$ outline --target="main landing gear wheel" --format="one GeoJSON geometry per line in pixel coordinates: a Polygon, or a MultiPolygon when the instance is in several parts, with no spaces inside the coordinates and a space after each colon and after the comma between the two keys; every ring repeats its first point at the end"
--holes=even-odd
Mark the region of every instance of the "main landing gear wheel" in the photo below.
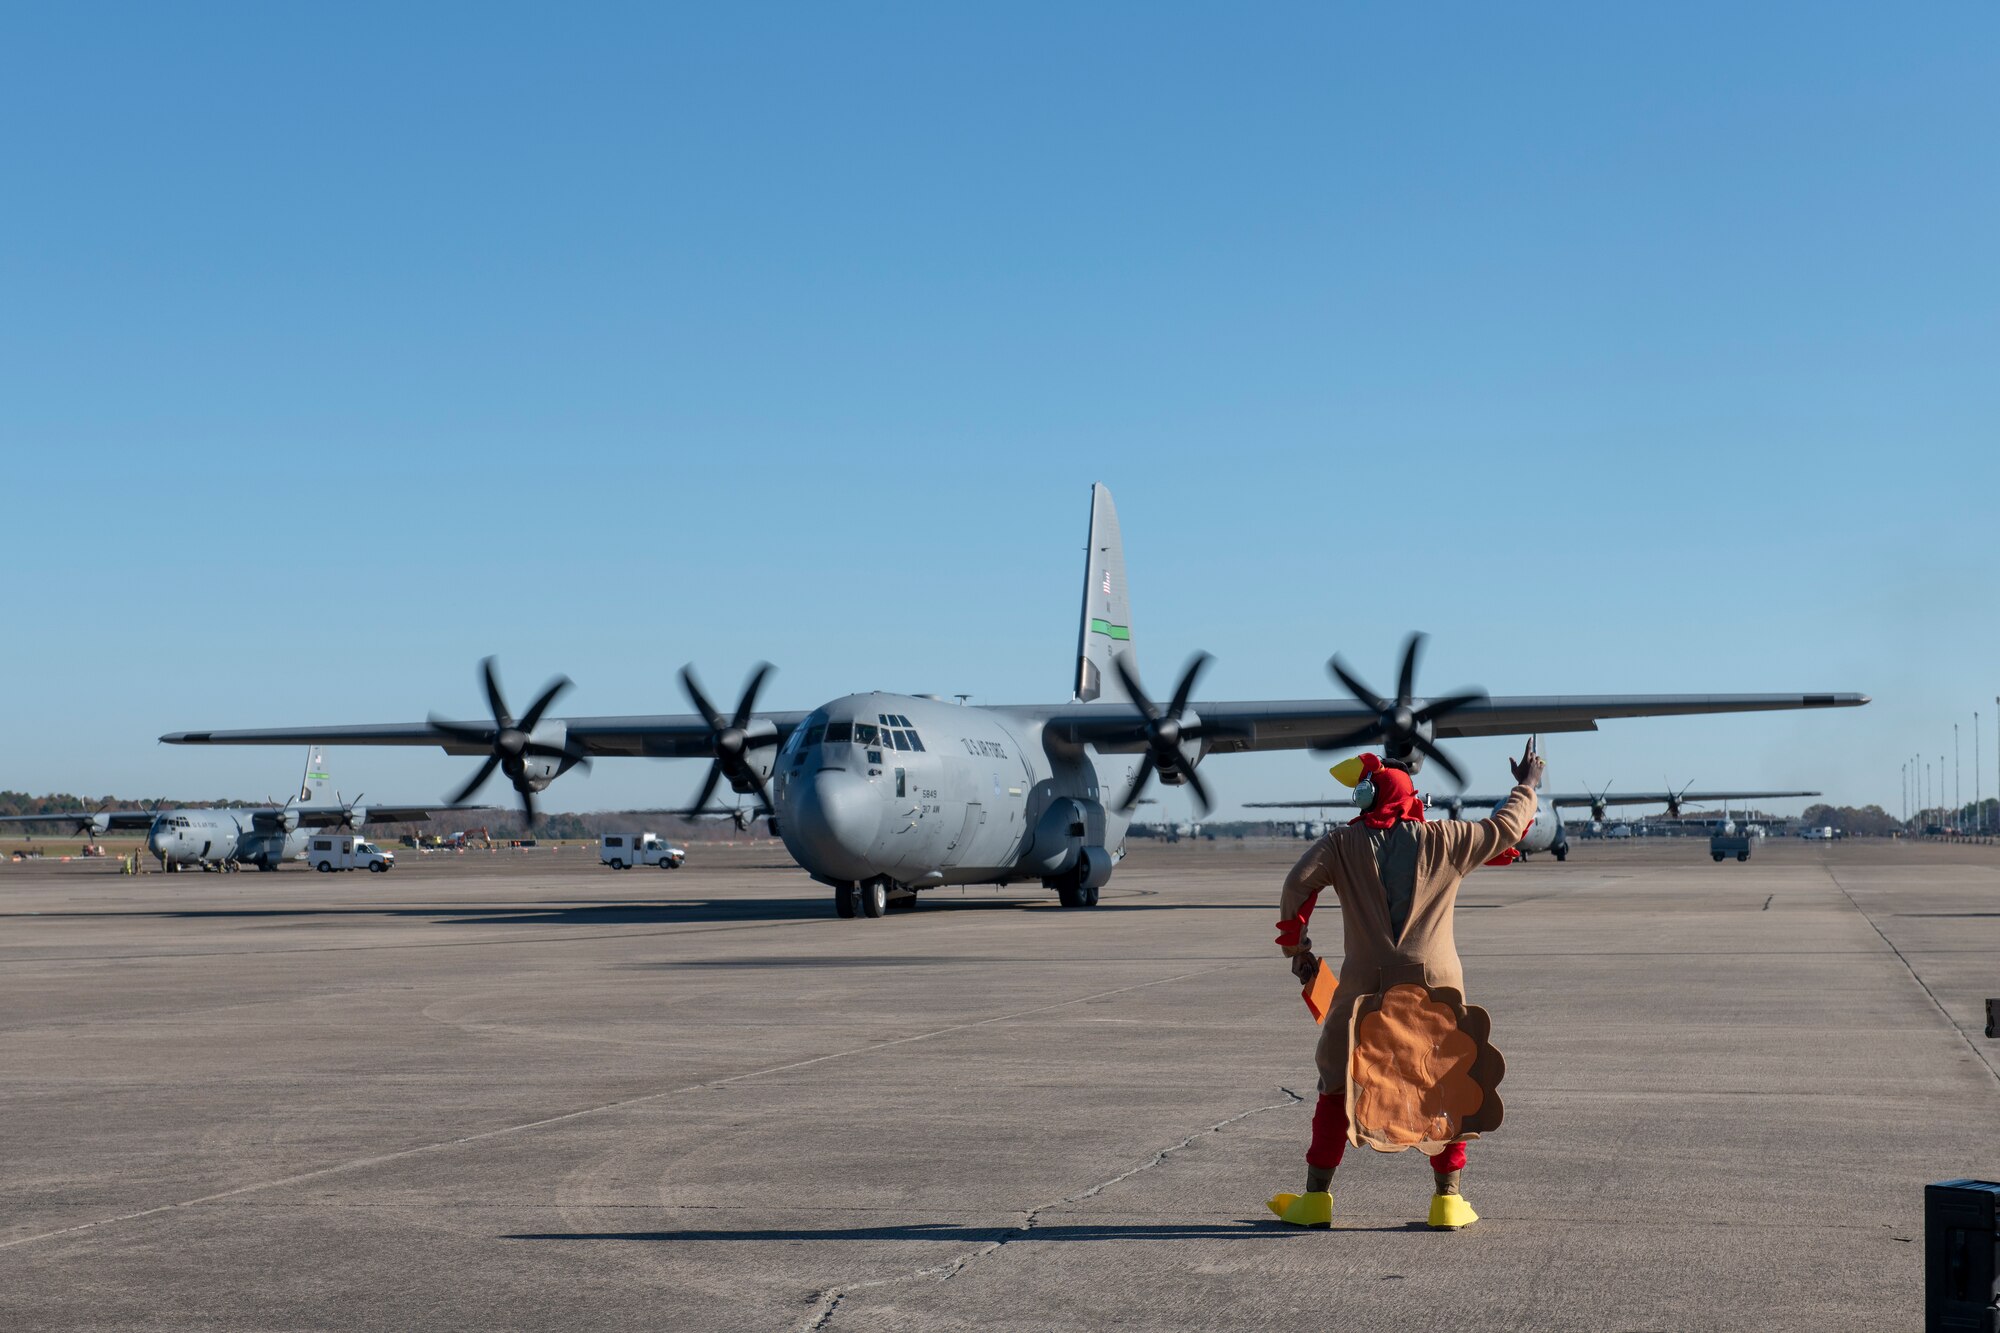
{"type": "Polygon", "coordinates": [[[1081,908],[1098,906],[1099,890],[1093,886],[1088,888],[1072,885],[1062,885],[1057,888],[1059,900],[1063,908],[1081,908]]]}
{"type": "Polygon", "coordinates": [[[886,913],[888,898],[887,885],[884,880],[877,878],[866,882],[860,887],[861,909],[866,917],[873,919],[882,917],[886,913]]]}
{"type": "Polygon", "coordinates": [[[1569,850],[1568,846],[1566,845],[1559,845],[1552,850],[1552,854],[1559,863],[1566,861],[1569,850]]]}
{"type": "Polygon", "coordinates": [[[841,885],[834,890],[835,911],[841,919],[853,919],[858,913],[857,891],[853,885],[841,885]]]}

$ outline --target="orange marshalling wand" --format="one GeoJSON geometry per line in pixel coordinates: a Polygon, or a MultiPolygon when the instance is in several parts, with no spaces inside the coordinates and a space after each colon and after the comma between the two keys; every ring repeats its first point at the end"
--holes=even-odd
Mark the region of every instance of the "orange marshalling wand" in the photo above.
{"type": "Polygon", "coordinates": [[[1338,986],[1337,973],[1325,959],[1320,959],[1318,969],[1312,982],[1302,989],[1302,998],[1317,1022],[1322,1023],[1332,1004],[1338,986]]]}

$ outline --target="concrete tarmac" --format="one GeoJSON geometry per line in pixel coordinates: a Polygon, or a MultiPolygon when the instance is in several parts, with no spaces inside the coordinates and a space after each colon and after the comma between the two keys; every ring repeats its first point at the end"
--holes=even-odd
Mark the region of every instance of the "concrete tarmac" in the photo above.
{"type": "MultiPolygon", "coordinates": [[[[1983,998],[2000,994],[2000,849],[1769,842],[1746,864],[1712,864],[1698,841],[1578,845],[1571,861],[1482,870],[1467,882],[1458,929],[1472,999],[1489,1007],[1507,1064],[1505,1126],[1472,1147],[1465,1189],[1486,1220],[1460,1234],[1421,1229],[1430,1178],[1420,1157],[1353,1150],[1336,1183],[1336,1230],[1300,1233],[1274,1223],[1261,1200],[1301,1184],[1316,1032],[1271,941],[1277,884],[1300,844],[1137,845],[1096,911],[1064,911],[1038,893],[939,890],[913,912],[846,922],[779,850],[704,850],[681,872],[603,870],[575,851],[415,858],[388,876],[305,873],[119,877],[94,864],[0,867],[0,1329],[920,1330],[1897,1329],[1921,1326],[1923,1184],[1960,1174],[2000,1179],[2000,1043],[1983,1037],[1983,998]]],[[[1315,920],[1323,946],[1339,938],[1330,903],[1315,920]]]]}

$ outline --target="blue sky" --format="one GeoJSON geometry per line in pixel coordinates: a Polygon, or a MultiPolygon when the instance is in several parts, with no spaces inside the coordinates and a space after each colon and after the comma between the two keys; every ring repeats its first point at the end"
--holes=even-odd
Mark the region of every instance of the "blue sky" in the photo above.
{"type": "MultiPolygon", "coordinates": [[[[769,657],[772,706],[807,706],[860,687],[1054,700],[1067,689],[1089,481],[1112,487],[1124,521],[1142,666],[1162,691],[1195,648],[1216,652],[1212,698],[1329,694],[1321,663],[1336,648],[1383,683],[1407,629],[1435,635],[1426,684],[1510,693],[1859,688],[1878,700],[1858,713],[1622,723],[1548,745],[1558,783],[1782,783],[1896,807],[1905,756],[1944,753],[1978,707],[1993,757],[2000,654],[1992,597],[2000,340],[1993,5],[1192,6],[1073,6],[157,6],[15,6],[1,16],[0,457],[15,581],[0,642],[0,787],[257,796],[291,784],[298,755],[158,747],[170,728],[392,720],[477,711],[476,659],[496,651],[518,698],[564,670],[576,713],[679,711],[674,669],[692,659],[719,693],[769,657]]],[[[469,764],[432,751],[336,753],[342,787],[400,800],[441,793],[469,764]]],[[[684,800],[700,768],[630,761],[558,783],[554,809],[684,800]]],[[[1226,801],[1318,793],[1330,781],[1302,754],[1224,759],[1206,771],[1226,801]]],[[[1461,747],[1496,781],[1500,743],[1461,747]]]]}

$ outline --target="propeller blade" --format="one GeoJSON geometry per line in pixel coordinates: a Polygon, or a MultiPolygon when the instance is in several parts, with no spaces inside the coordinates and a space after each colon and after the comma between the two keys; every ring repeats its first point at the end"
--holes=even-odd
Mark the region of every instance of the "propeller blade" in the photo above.
{"type": "Polygon", "coordinates": [[[1418,723],[1430,722],[1473,703],[1486,701],[1489,697],[1484,690],[1470,690],[1426,703],[1425,707],[1415,712],[1413,716],[1418,723]]]}
{"type": "Polygon", "coordinates": [[[1388,702],[1375,694],[1350,671],[1337,654],[1328,661],[1328,669],[1345,688],[1358,700],[1375,712],[1379,713],[1388,710],[1388,702]]]}
{"type": "Polygon", "coordinates": [[[1186,785],[1191,788],[1204,816],[1212,809],[1213,805],[1204,781],[1200,778],[1195,766],[1182,762],[1177,765],[1186,785]]]}
{"type": "Polygon", "coordinates": [[[691,809],[704,809],[713,795],[722,777],[721,764],[712,762],[708,769],[696,799],[689,804],[691,809]]]}
{"type": "Polygon", "coordinates": [[[1313,754],[1322,756],[1347,749],[1356,748],[1381,735],[1384,731],[1381,722],[1377,719],[1349,732],[1316,742],[1309,748],[1313,754]]]}
{"type": "Polygon", "coordinates": [[[1185,668],[1168,708],[1168,716],[1179,718],[1187,705],[1193,688],[1200,674],[1213,659],[1206,651],[1200,651],[1193,656],[1185,668]]]}
{"type": "Polygon", "coordinates": [[[492,714],[497,724],[503,728],[511,725],[512,721],[503,697],[497,674],[496,658],[490,655],[481,661],[483,684],[492,714]]]}
{"type": "Polygon", "coordinates": [[[571,686],[572,682],[565,676],[558,675],[535,701],[518,725],[521,731],[532,732],[556,697],[571,686]]]}
{"type": "Polygon", "coordinates": [[[1456,764],[1440,749],[1431,742],[1420,735],[1414,735],[1410,737],[1412,744],[1429,759],[1435,762],[1461,787],[1466,786],[1466,777],[1456,764]]]}
{"type": "Polygon", "coordinates": [[[447,803],[453,805],[462,804],[488,780],[500,765],[500,758],[496,755],[489,755],[473,776],[447,803]]]}
{"type": "Polygon", "coordinates": [[[1113,656],[1112,665],[1127,694],[1140,708],[1144,716],[1150,721],[1159,719],[1160,712],[1147,695],[1127,660],[1127,654],[1120,653],[1113,656]]]}
{"type": "Polygon", "coordinates": [[[734,728],[741,730],[746,728],[753,714],[757,697],[765,681],[774,669],[770,663],[762,662],[755,668],[744,689],[731,723],[734,728]]]}
{"type": "Polygon", "coordinates": [[[524,788],[520,790],[521,801],[526,821],[527,831],[532,833],[537,820],[537,811],[532,790],[524,788]]]}
{"type": "Polygon", "coordinates": [[[720,729],[722,725],[721,716],[703,690],[690,664],[682,667],[679,674],[685,692],[698,713],[715,729],[720,729]]]}
{"type": "Polygon", "coordinates": [[[1416,669],[1427,635],[1421,632],[1413,632],[1406,640],[1398,682],[1397,702],[1406,708],[1412,700],[1416,669]]]}
{"type": "Polygon", "coordinates": [[[1128,812],[1136,807],[1154,772],[1152,759],[1149,755],[1144,758],[1119,808],[1123,812],[1128,812]]]}

